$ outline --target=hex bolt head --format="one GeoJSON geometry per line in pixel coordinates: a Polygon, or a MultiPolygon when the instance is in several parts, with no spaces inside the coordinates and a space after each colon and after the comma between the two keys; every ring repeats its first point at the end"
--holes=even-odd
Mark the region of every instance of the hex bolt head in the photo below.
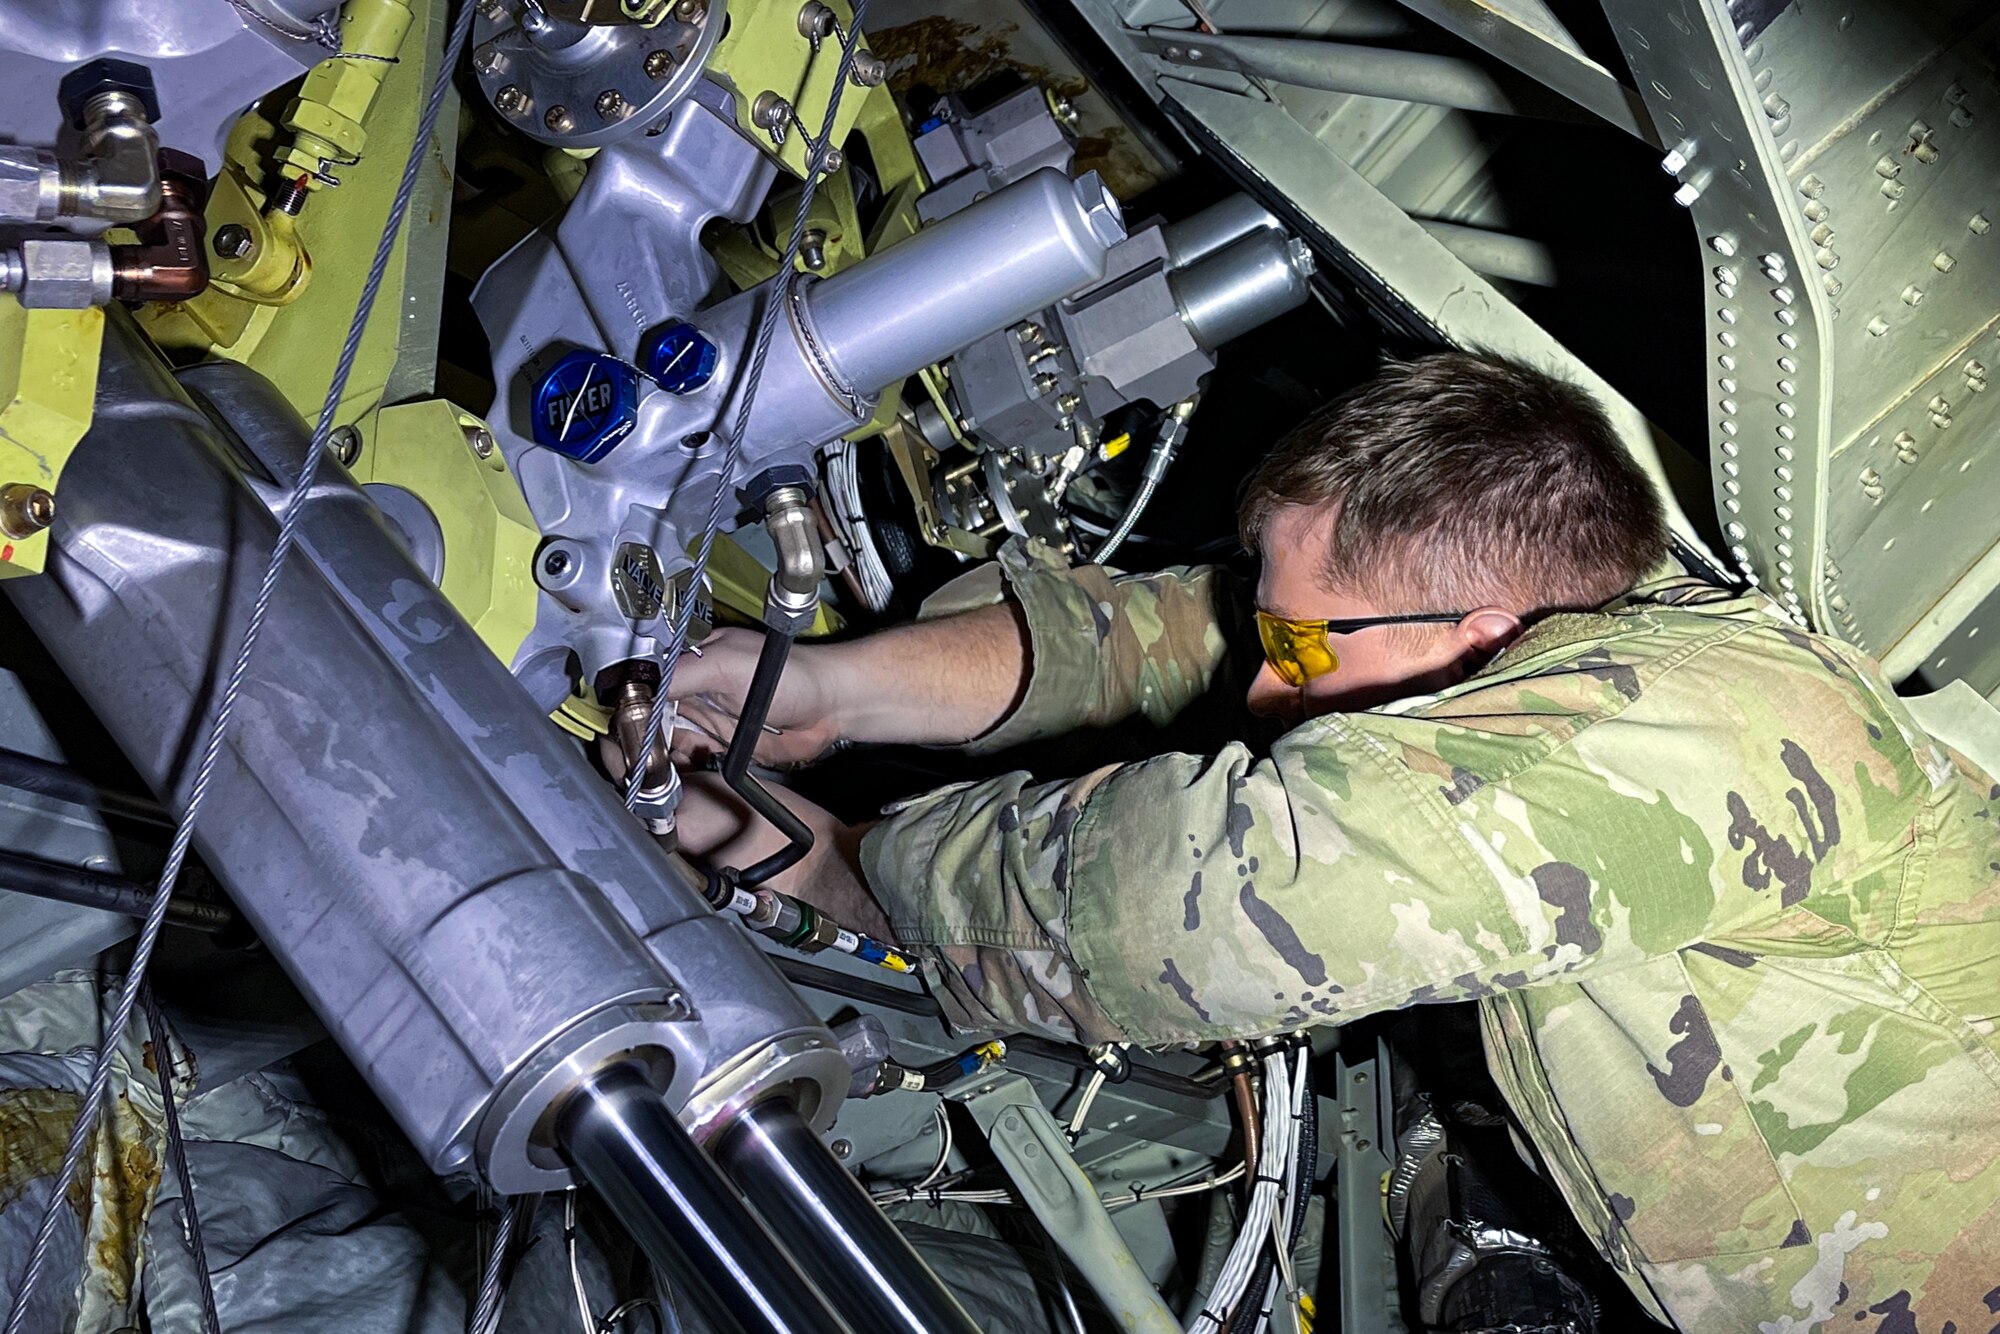
{"type": "Polygon", "coordinates": [[[645,58],[643,68],[648,77],[658,80],[668,78],[674,67],[674,58],[670,51],[662,49],[650,52],[645,58]]]}
{"type": "Polygon", "coordinates": [[[542,560],[541,567],[544,574],[552,578],[561,577],[569,568],[572,559],[566,550],[556,549],[547,553],[542,560]]]}
{"type": "Polygon", "coordinates": [[[844,154],[837,148],[828,146],[824,151],[821,157],[821,167],[822,173],[832,173],[841,170],[845,164],[844,154]]]}
{"type": "Polygon", "coordinates": [[[816,45],[838,29],[838,18],[834,11],[820,0],[810,0],[800,9],[797,19],[798,33],[816,45]]]}
{"type": "Polygon", "coordinates": [[[684,23],[698,24],[706,20],[708,12],[707,0],[679,0],[674,9],[675,17],[684,23]]]}
{"type": "Polygon", "coordinates": [[[608,121],[620,119],[628,113],[629,107],[622,95],[616,90],[607,89],[599,93],[594,102],[594,109],[600,118],[608,121]]]}
{"type": "Polygon", "coordinates": [[[501,63],[501,55],[496,48],[490,46],[477,52],[473,58],[473,65],[480,74],[493,75],[501,63]]]}
{"type": "Polygon", "coordinates": [[[841,1137],[831,1142],[830,1147],[835,1157],[844,1161],[852,1156],[854,1147],[851,1141],[841,1137]]]}
{"type": "Polygon", "coordinates": [[[465,438],[468,446],[476,457],[482,460],[490,458],[495,453],[496,441],[491,432],[483,426],[469,426],[464,429],[465,438]]]}
{"type": "Polygon", "coordinates": [[[328,447],[334,459],[344,467],[351,467],[358,459],[362,444],[362,438],[358,429],[351,425],[343,425],[333,429],[328,438],[328,447]]]}
{"type": "Polygon", "coordinates": [[[212,239],[212,248],[219,257],[227,259],[241,259],[247,257],[254,248],[254,239],[248,229],[240,224],[230,223],[218,228],[212,239]]]}
{"type": "Polygon", "coordinates": [[[12,483],[0,488],[0,531],[10,538],[24,539],[47,528],[56,518],[56,499],[48,490],[30,483],[12,483]]]}
{"type": "Polygon", "coordinates": [[[543,119],[546,128],[557,133],[566,133],[574,127],[574,120],[567,108],[561,105],[556,105],[549,108],[543,119]]]}
{"type": "Polygon", "coordinates": [[[495,107],[505,115],[521,115],[526,113],[530,105],[530,101],[526,93],[516,85],[508,84],[498,90],[493,99],[495,107]]]}

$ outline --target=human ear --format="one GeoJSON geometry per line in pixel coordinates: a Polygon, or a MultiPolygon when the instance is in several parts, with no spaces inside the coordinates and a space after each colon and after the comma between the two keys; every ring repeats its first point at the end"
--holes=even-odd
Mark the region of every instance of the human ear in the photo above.
{"type": "Polygon", "coordinates": [[[1523,627],[1518,616],[1502,608],[1488,606],[1476,609],[1460,620],[1454,628],[1457,635],[1468,648],[1487,655],[1499,653],[1518,637],[1523,627]]]}

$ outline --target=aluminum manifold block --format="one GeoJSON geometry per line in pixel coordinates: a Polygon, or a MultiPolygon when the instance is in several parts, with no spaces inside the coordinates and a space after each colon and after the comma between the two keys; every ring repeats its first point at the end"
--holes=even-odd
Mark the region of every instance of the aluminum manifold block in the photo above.
{"type": "Polygon", "coordinates": [[[818,450],[868,422],[882,389],[1102,278],[1108,253],[1126,237],[1116,202],[1094,173],[1075,180],[1054,168],[1038,171],[825,280],[799,275],[711,301],[721,275],[699,242],[710,220],[746,221],[762,203],[776,169],[737,129],[728,93],[704,82],[677,108],[663,133],[605,148],[562,220],[518,245],[482,278],[473,301],[494,350],[495,432],[549,546],[537,564],[539,615],[513,666],[538,702],[552,708],[570,692],[572,653],[586,683],[616,664],[653,655],[668,633],[668,598],[620,599],[617,572],[636,560],[668,581],[689,565],[684,549],[702,532],[720,486],[725,529],[743,508],[736,488],[774,466],[810,467],[818,450]],[[749,351],[767,301],[783,302],[754,392],[745,404],[749,351]]]}

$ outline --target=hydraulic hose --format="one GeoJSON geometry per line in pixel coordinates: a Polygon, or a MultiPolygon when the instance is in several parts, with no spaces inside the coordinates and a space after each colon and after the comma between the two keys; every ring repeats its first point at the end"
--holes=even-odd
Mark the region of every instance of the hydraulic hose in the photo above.
{"type": "Polygon", "coordinates": [[[1115,527],[1091,556],[1092,563],[1102,565],[1116,553],[1133,531],[1186,438],[1188,421],[1199,401],[1199,394],[1172,405],[1162,422],[1160,432],[1145,463],[1141,480],[1115,527]]]}
{"type": "Polygon", "coordinates": [[[815,846],[812,830],[749,771],[757,740],[761,735],[793,643],[793,633],[773,628],[767,633],[746,695],[744,707],[721,766],[721,774],[729,788],[788,839],[787,846],[727,878],[739,885],[752,888],[800,861],[815,846]]]}

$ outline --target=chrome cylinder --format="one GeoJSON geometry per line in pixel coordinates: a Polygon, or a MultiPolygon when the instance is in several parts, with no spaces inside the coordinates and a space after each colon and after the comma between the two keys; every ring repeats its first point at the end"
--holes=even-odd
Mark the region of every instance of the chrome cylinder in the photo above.
{"type": "MultiPolygon", "coordinates": [[[[330,463],[298,526],[298,545],[276,589],[195,838],[204,858],[434,1171],[477,1170],[503,1194],[563,1187],[571,1177],[546,1135],[546,1115],[590,1069],[625,1051],[654,1052],[672,1074],[667,1101],[691,1125],[707,1127],[775,1087],[829,1120],[850,1076],[832,1038],[741,929],[710,912],[691,868],[667,858],[399,546],[362,490],[330,463]]],[[[303,461],[306,428],[267,382],[228,362],[186,373],[207,410],[190,399],[121,311],[108,314],[94,422],[67,469],[45,576],[8,582],[5,591],[149,784],[177,809],[278,531],[274,513],[303,461]]]]}
{"type": "Polygon", "coordinates": [[[1055,168],[1043,168],[808,290],[805,300],[812,335],[849,388],[868,396],[1102,277],[1108,250],[1126,237],[1117,202],[1094,171],[1074,180],[1055,168]]]}
{"type": "Polygon", "coordinates": [[[1310,249],[1279,230],[1259,228],[1196,263],[1168,273],[1168,284],[1190,333],[1201,346],[1211,352],[1244,333],[1302,304],[1310,295],[1309,279],[1315,268],[1310,249]]]}
{"type": "MultiPolygon", "coordinates": [[[[754,1334],[846,1334],[847,1329],[667,1109],[656,1088],[633,1065],[619,1064],[587,1077],[558,1111],[555,1134],[561,1153],[585,1182],[594,1187],[652,1261],[681,1287],[707,1295],[711,1322],[727,1329],[729,1320],[754,1334]]],[[[800,1239],[808,1250],[816,1244],[812,1238],[800,1239]]]]}
{"type": "Polygon", "coordinates": [[[1256,231],[1281,229],[1280,221],[1250,195],[1239,193],[1225,198],[1195,214],[1166,226],[1163,235],[1170,267],[1179,268],[1192,264],[1256,231]]]}
{"type": "Polygon", "coordinates": [[[747,1108],[715,1142],[716,1158],[774,1230],[785,1236],[805,1238],[795,1255],[810,1275],[854,1309],[856,1328],[900,1334],[978,1334],[978,1329],[956,1299],[791,1106],[775,1098],[747,1108]]]}

